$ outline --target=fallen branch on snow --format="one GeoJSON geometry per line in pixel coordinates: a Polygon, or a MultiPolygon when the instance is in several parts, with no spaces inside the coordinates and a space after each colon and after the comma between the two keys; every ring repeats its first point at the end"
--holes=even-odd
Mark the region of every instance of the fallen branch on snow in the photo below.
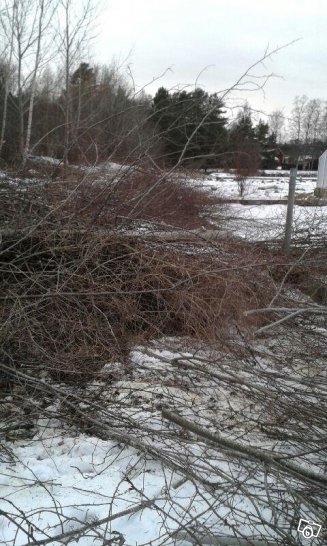
{"type": "Polygon", "coordinates": [[[288,472],[290,476],[300,479],[327,485],[327,477],[308,470],[292,463],[286,462],[277,456],[272,456],[264,452],[249,446],[245,446],[229,439],[223,438],[216,433],[216,435],[204,429],[182,417],[163,408],[162,413],[163,417],[187,430],[191,431],[200,436],[224,449],[225,448],[234,451],[237,456],[244,456],[253,459],[261,464],[273,467],[282,472],[288,472]]]}

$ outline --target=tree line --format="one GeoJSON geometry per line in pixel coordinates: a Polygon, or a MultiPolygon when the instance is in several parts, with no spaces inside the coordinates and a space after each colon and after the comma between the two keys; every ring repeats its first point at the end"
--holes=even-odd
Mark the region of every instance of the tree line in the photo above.
{"type": "Polygon", "coordinates": [[[217,93],[208,93],[199,87],[171,90],[160,87],[153,98],[143,91],[136,92],[133,83],[124,78],[116,66],[97,66],[85,61],[94,12],[93,0],[3,0],[0,15],[0,157],[5,162],[25,162],[29,154],[46,155],[62,159],[63,163],[74,162],[96,162],[110,157],[128,162],[143,157],[162,165],[174,165],[179,164],[204,167],[232,167],[245,172],[261,167],[270,168],[276,166],[276,151],[281,144],[298,153],[316,154],[325,147],[327,140],[327,104],[319,99],[309,99],[305,96],[296,97],[291,115],[288,120],[282,111],[276,109],[264,121],[254,115],[248,103],[241,107],[233,119],[228,118],[225,104],[217,93]]]}
{"type": "Polygon", "coordinates": [[[254,162],[259,164],[262,159],[269,160],[269,147],[273,158],[276,142],[274,135],[270,134],[269,125],[261,120],[255,125],[252,120],[250,107],[246,106],[241,109],[232,124],[228,120],[224,104],[216,93],[209,94],[200,88],[172,92],[161,86],[153,98],[143,93],[136,93],[114,66],[92,66],[86,62],[80,62],[77,68],[71,73],[67,84],[59,71],[55,72],[48,66],[35,81],[33,90],[30,86],[22,90],[17,85],[16,74],[2,58],[0,65],[0,118],[2,125],[1,158],[6,161],[24,161],[29,154],[44,155],[62,159],[67,162],[97,162],[111,157],[117,160],[133,161],[142,154],[163,165],[181,164],[206,167],[221,165],[246,167],[254,162]],[[33,117],[30,121],[30,105],[33,97],[33,117]]]}

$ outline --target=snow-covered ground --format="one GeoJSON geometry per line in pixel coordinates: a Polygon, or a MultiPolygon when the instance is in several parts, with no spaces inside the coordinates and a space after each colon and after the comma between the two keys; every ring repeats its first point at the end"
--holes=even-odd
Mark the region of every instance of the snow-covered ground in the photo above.
{"type": "MultiPolygon", "coordinates": [[[[239,184],[234,174],[219,172],[208,175],[200,179],[190,179],[188,183],[196,187],[215,192],[216,196],[226,200],[224,207],[213,207],[211,216],[211,220],[215,223],[215,217],[221,225],[221,218],[224,217],[224,227],[232,234],[253,241],[274,239],[283,237],[286,218],[289,175],[289,171],[266,171],[264,176],[249,177],[245,182],[245,188],[243,198],[241,198],[239,184]],[[236,200],[240,202],[230,203],[229,200],[236,200]]],[[[305,206],[296,204],[294,210],[293,234],[296,239],[309,242],[315,239],[326,238],[327,228],[327,206],[305,206]]],[[[317,172],[299,172],[296,184],[296,196],[301,197],[312,195],[317,184],[317,172]]]]}
{"type": "MultiPolygon", "coordinates": [[[[217,212],[217,217],[221,222],[221,216],[224,215],[224,222],[229,232],[234,235],[244,238],[250,241],[261,241],[275,239],[280,239],[284,236],[287,209],[286,205],[279,204],[244,205],[243,204],[229,204],[221,211],[217,212]]],[[[326,239],[327,231],[327,207],[306,207],[295,205],[293,216],[293,235],[294,239],[309,243],[318,239],[326,239]]],[[[216,213],[212,213],[213,221],[216,213]]]]}
{"type": "MultiPolygon", "coordinates": [[[[90,173],[100,173],[105,170],[112,173],[123,171],[132,169],[129,165],[124,165],[108,160],[97,165],[91,165],[87,166],[79,165],[78,166],[71,164],[70,167],[75,168],[90,173]]],[[[45,156],[36,156],[30,155],[29,158],[33,163],[38,164],[46,164],[51,165],[55,167],[58,166],[63,165],[63,159],[56,159],[51,157],[45,156]]]]}
{"type": "MultiPolygon", "coordinates": [[[[106,540],[121,536],[130,544],[141,544],[158,538],[163,521],[159,511],[141,505],[149,499],[153,499],[158,507],[165,507],[167,501],[164,491],[165,484],[174,481],[173,473],[163,469],[158,462],[147,460],[139,455],[135,449],[125,448],[115,442],[81,434],[74,436],[59,433],[59,423],[44,422],[48,438],[37,438],[14,449],[16,460],[2,468],[1,483],[2,494],[1,509],[15,517],[19,522],[19,511],[26,517],[20,530],[5,517],[0,515],[0,543],[20,545],[29,543],[29,538],[39,539],[81,529],[83,538],[73,540],[68,543],[83,546],[104,544],[106,540]],[[92,525],[102,519],[109,519],[98,529],[100,538],[97,539],[92,525]],[[25,522],[30,521],[30,530],[25,522]]],[[[172,493],[171,504],[176,496],[185,508],[195,492],[191,485],[184,485],[172,493]]],[[[59,544],[62,542],[53,540],[51,544],[59,544]]]]}
{"type": "MultiPolygon", "coordinates": [[[[288,458],[304,470],[320,476],[323,455],[318,451],[308,455],[313,441],[321,437],[318,414],[312,417],[312,436],[303,443],[303,431],[287,440],[296,425],[297,413],[292,414],[293,423],[281,421],[301,399],[298,418],[303,429],[306,414],[311,415],[318,398],[321,381],[319,361],[303,369],[300,361],[280,359],[272,368],[271,355],[276,355],[281,344],[276,338],[255,344],[247,357],[238,360],[231,354],[209,352],[199,348],[193,351],[178,348],[182,341],[171,338],[153,343],[151,348],[138,347],[132,352],[133,377],[106,382],[106,374],[112,372],[111,364],[104,369],[102,379],[83,389],[52,385],[62,396],[62,402],[52,402],[43,409],[31,437],[15,441],[3,440],[0,470],[0,544],[20,546],[43,544],[84,546],[109,544],[144,545],[235,544],[243,546],[247,544],[306,544],[296,529],[299,518],[314,519],[321,524],[321,515],[310,501],[316,486],[309,493],[299,478],[287,475],[288,458]],[[216,435],[218,444],[206,440],[173,423],[165,414],[167,410],[216,435]],[[67,426],[59,419],[65,400],[72,401],[79,416],[79,426],[67,426]],[[241,455],[242,446],[253,446],[260,453],[285,458],[284,464],[261,462],[260,457],[241,455]],[[91,417],[96,426],[87,433],[81,431],[91,417]],[[224,448],[223,441],[234,441],[239,449],[224,448]]],[[[9,412],[10,400],[5,400],[9,412]]]]}
{"type": "MultiPolygon", "coordinates": [[[[265,175],[252,177],[247,178],[244,183],[244,199],[249,200],[276,200],[287,199],[289,179],[289,171],[265,171],[265,175]]],[[[192,180],[192,183],[198,187],[211,190],[216,192],[224,198],[237,199],[241,198],[239,188],[239,184],[234,174],[218,172],[203,177],[203,179],[192,180]]],[[[317,184],[317,172],[306,172],[298,173],[296,188],[296,194],[308,193],[312,193],[317,184]]]]}
{"type": "MultiPolygon", "coordinates": [[[[240,196],[240,189],[235,174],[217,171],[197,178],[183,177],[186,183],[209,192],[225,201],[224,207],[213,207],[210,211],[208,218],[213,224],[221,226],[221,221],[223,217],[224,228],[231,234],[252,241],[270,240],[283,237],[286,216],[288,187],[289,183],[289,171],[272,171],[266,170],[261,175],[249,177],[245,180],[243,197],[240,196]]],[[[294,211],[294,238],[303,241],[304,239],[309,243],[313,240],[326,239],[327,227],[327,206],[305,206],[296,204],[294,211]]],[[[107,180],[108,173],[112,180],[119,181],[120,176],[125,176],[125,172],[134,168],[108,161],[97,166],[77,167],[87,174],[93,175],[97,174],[97,180],[107,180]]],[[[35,170],[30,169],[31,178],[18,178],[5,172],[0,171],[0,193],[5,190],[5,185],[17,186],[23,193],[26,186],[43,184],[44,181],[35,170]]],[[[296,196],[302,198],[312,195],[317,184],[317,171],[299,171],[296,186],[296,196]]],[[[56,166],[61,162],[52,158],[31,156],[31,160],[37,165],[43,163],[56,166]]]]}

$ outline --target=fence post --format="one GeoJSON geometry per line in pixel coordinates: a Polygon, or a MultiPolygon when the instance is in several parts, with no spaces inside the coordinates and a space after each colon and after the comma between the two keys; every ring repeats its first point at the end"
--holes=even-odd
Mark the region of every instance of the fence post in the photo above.
{"type": "Polygon", "coordinates": [[[283,249],[285,252],[289,252],[291,245],[292,226],[295,195],[296,180],[297,174],[297,168],[293,168],[290,170],[289,189],[288,195],[287,214],[286,219],[284,240],[283,245],[283,249]]]}

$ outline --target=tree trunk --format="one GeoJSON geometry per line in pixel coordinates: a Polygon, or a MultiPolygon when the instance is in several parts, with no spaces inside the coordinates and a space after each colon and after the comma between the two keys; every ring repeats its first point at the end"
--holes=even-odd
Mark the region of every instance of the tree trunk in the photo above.
{"type": "Polygon", "coordinates": [[[67,170],[68,162],[68,156],[70,140],[70,87],[69,83],[70,65],[70,47],[69,24],[69,4],[68,0],[67,1],[65,7],[65,45],[66,49],[65,54],[65,93],[66,97],[65,110],[65,126],[64,149],[64,166],[67,170]]]}
{"type": "Polygon", "coordinates": [[[37,47],[35,57],[35,62],[32,79],[31,89],[31,93],[29,105],[28,118],[23,158],[23,163],[25,163],[30,147],[31,136],[33,116],[34,105],[36,88],[36,81],[37,75],[40,59],[41,43],[42,35],[42,26],[44,11],[44,0],[41,0],[40,5],[40,11],[39,15],[38,26],[37,47]]]}

